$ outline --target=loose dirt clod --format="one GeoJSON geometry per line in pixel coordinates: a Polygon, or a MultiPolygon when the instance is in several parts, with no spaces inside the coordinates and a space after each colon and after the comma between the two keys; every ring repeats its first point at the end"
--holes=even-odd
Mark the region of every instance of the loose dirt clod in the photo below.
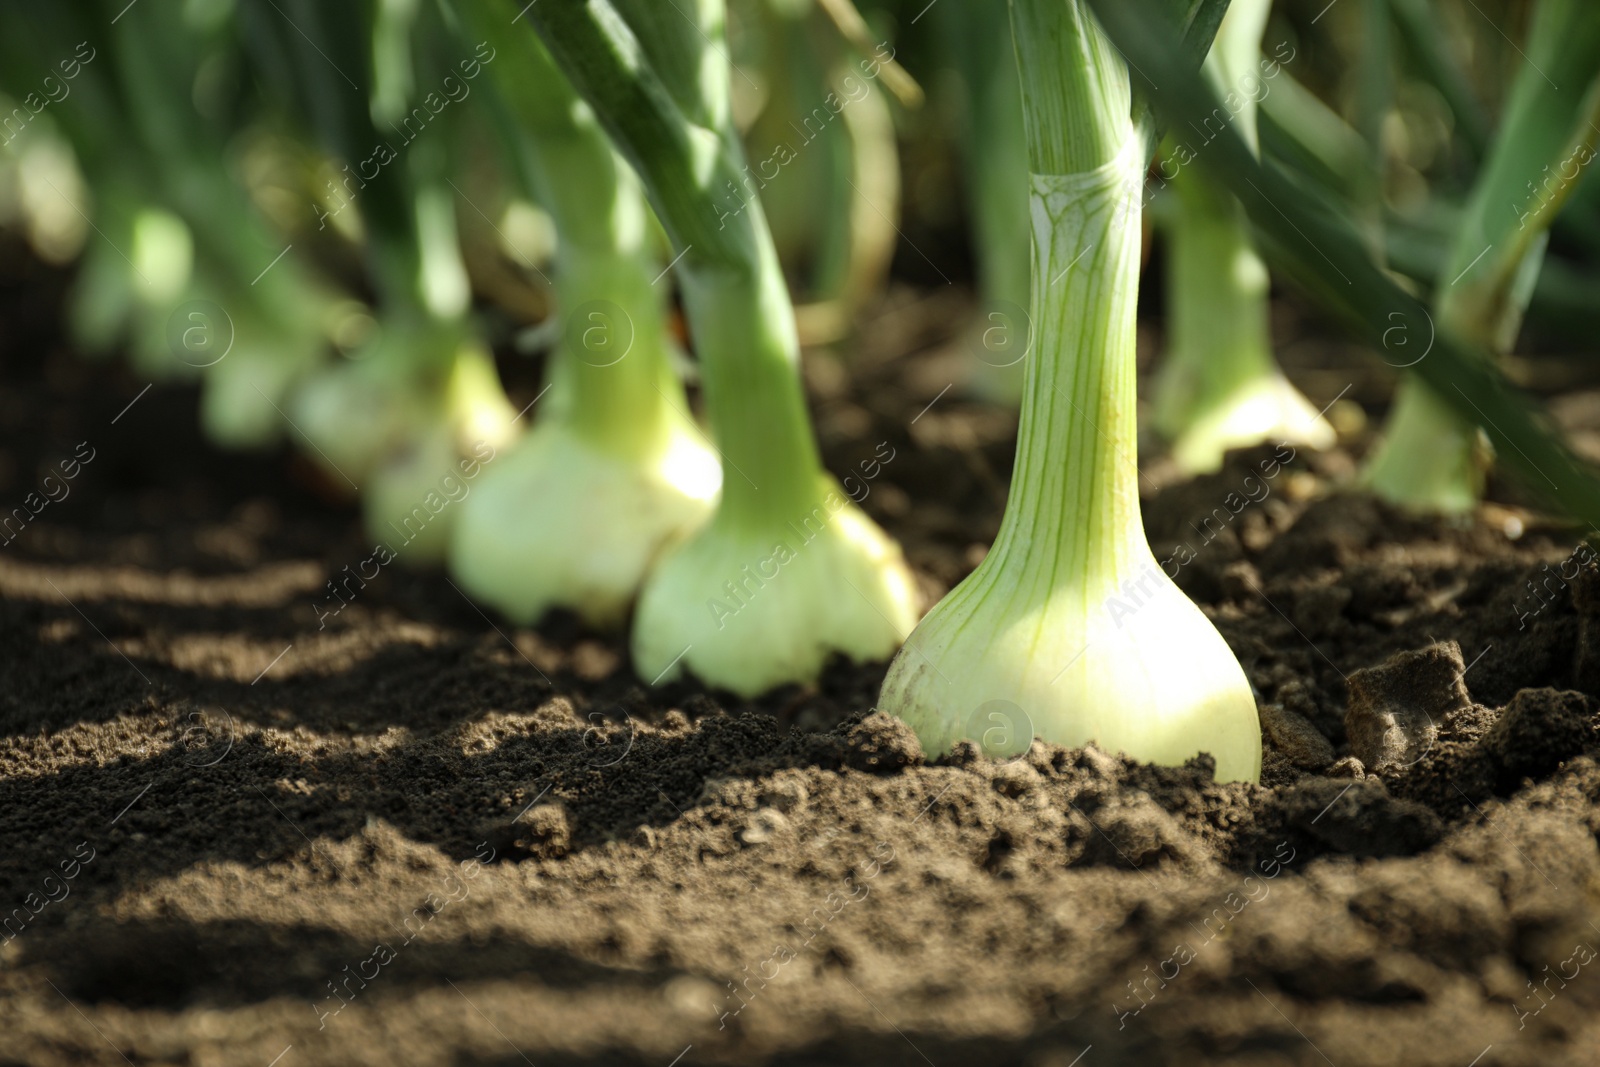
{"type": "Polygon", "coordinates": [[[1344,720],[1353,755],[1362,761],[1369,774],[1380,774],[1412,765],[1433,747],[1446,716],[1472,706],[1463,678],[1465,666],[1458,643],[1451,641],[1391,656],[1382,666],[1353,671],[1348,677],[1349,705],[1344,720]]]}
{"type": "Polygon", "coordinates": [[[1361,761],[1354,756],[1347,756],[1336,761],[1328,767],[1325,773],[1328,777],[1335,778],[1361,779],[1365,777],[1365,770],[1361,761]]]}
{"type": "Polygon", "coordinates": [[[1295,766],[1309,770],[1322,769],[1334,761],[1335,753],[1332,744],[1304,717],[1278,704],[1261,704],[1260,709],[1261,722],[1266,738],[1295,766]]]}
{"type": "Polygon", "coordinates": [[[558,857],[566,854],[572,843],[572,830],[569,812],[563,803],[536,803],[513,820],[510,845],[519,855],[546,858],[558,857]]]}
{"type": "MultiPolygon", "coordinates": [[[[1429,809],[1421,804],[1392,796],[1379,778],[1371,777],[1353,781],[1310,777],[1276,798],[1282,832],[1292,839],[1303,841],[1308,847],[1370,857],[1411,855],[1438,840],[1442,833],[1442,821],[1429,809]]],[[[1263,819],[1266,824],[1277,820],[1263,819]]]]}
{"type": "Polygon", "coordinates": [[[1498,765],[1500,787],[1505,790],[1524,778],[1544,775],[1555,769],[1561,762],[1583,751],[1596,738],[1597,721],[1592,702],[1581,693],[1542,688],[1520,690],[1479,743],[1498,765]]]}
{"type": "Polygon", "coordinates": [[[761,808],[750,816],[740,834],[740,839],[747,845],[765,844],[789,828],[789,821],[780,811],[770,808],[761,808]]]}

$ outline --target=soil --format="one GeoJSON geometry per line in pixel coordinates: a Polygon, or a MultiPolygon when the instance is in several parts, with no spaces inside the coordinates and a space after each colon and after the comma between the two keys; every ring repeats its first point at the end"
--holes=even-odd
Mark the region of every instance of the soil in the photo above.
{"type": "MultiPolygon", "coordinates": [[[[1235,455],[1221,474],[1179,484],[1153,465],[1145,518],[1159,557],[1191,545],[1178,580],[1217,622],[1260,694],[1268,743],[1261,785],[1216,785],[1206,759],[1171,769],[1036,742],[1026,756],[1000,763],[968,747],[931,764],[907,730],[871,708],[884,666],[835,663],[820,682],[746,702],[688,681],[651,691],[629,668],[623,643],[559,617],[525,630],[479,612],[441,575],[390,568],[319,625],[325,583],[369,555],[352,508],[288,448],[262,456],[219,455],[196,432],[192,387],[145,387],[133,370],[72,356],[41,309],[59,306],[62,278],[10,254],[0,290],[0,499],[11,509],[86,443],[93,456],[0,556],[0,1044],[0,1065],[733,1064],[1009,1064],[1488,1065],[1593,1063],[1600,1040],[1600,826],[1600,583],[1568,566],[1576,535],[1509,500],[1459,524],[1409,518],[1328,486],[1351,470],[1349,453],[1276,463],[1272,448],[1235,455]]],[[[874,316],[858,358],[810,352],[806,373],[828,462],[841,472],[893,447],[864,504],[902,542],[930,598],[974,567],[1000,518],[1015,418],[940,391],[939,339],[956,336],[965,306],[948,295],[899,292],[874,316]]],[[[1316,401],[1381,398],[1383,384],[1302,324],[1280,349],[1316,401]]],[[[535,370],[508,362],[515,392],[532,396],[535,370]]]]}

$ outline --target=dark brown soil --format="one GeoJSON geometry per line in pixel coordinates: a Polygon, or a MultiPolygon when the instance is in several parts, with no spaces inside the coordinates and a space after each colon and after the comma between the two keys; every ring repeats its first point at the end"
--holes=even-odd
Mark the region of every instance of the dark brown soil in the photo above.
{"type": "MultiPolygon", "coordinates": [[[[1531,592],[1572,551],[1573,535],[1506,507],[1457,526],[1390,513],[1363,496],[1327,495],[1350,458],[1299,459],[1259,481],[1268,449],[1217,476],[1153,492],[1146,517],[1158,553],[1187,541],[1196,553],[1179,582],[1208,609],[1243,662],[1268,710],[1266,771],[1261,786],[1215,786],[1204,766],[1160,769],[1037,743],[1024,758],[1000,764],[968,750],[929,766],[907,730],[871,709],[883,667],[836,665],[817,686],[746,703],[689,683],[650,691],[616,642],[561,619],[531,631],[488,619],[439,576],[390,569],[322,630],[314,608],[326,581],[365,556],[350,506],[333,503],[290,451],[257,457],[220,456],[194,430],[193,393],[146,383],[62,350],[29,307],[54,306],[59,279],[14,265],[0,297],[0,503],[15,506],[84,441],[95,455],[0,557],[0,1064],[1590,1064],[1600,1048],[1600,588],[1589,577],[1531,592]],[[1350,760],[1347,679],[1392,655],[1457,642],[1361,678],[1361,714],[1427,706],[1428,733],[1380,777],[1350,760]],[[1233,516],[1228,494],[1271,491],[1233,516]]],[[[834,469],[895,449],[865,506],[905,544],[930,596],[939,594],[979,560],[999,518],[1012,438],[1011,417],[939,392],[934,357],[888,363],[960,321],[949,301],[900,295],[850,366],[816,352],[807,366],[822,440],[834,469]]],[[[1319,403],[1355,379],[1313,354],[1295,365],[1319,403]]]]}

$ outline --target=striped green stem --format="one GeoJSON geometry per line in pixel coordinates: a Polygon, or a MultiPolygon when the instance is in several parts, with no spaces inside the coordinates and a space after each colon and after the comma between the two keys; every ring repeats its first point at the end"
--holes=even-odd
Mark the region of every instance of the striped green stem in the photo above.
{"type": "Polygon", "coordinates": [[[914,727],[929,754],[948,751],[960,737],[979,738],[992,756],[1024,751],[1034,734],[1062,745],[1096,743],[1152,762],[1179,763],[1204,750],[1214,755],[1219,779],[1254,779],[1260,772],[1260,735],[1249,684],[1220,635],[1157,565],[1143,534],[1138,497],[1135,352],[1145,134],[1131,119],[1127,70],[1081,0],[1012,0],[1029,148],[1033,242],[1032,308],[1034,349],[1027,362],[1012,490],[995,544],[976,571],[927,615],[892,665],[878,702],[914,727]],[[991,746],[998,720],[1005,736],[991,746]]]}

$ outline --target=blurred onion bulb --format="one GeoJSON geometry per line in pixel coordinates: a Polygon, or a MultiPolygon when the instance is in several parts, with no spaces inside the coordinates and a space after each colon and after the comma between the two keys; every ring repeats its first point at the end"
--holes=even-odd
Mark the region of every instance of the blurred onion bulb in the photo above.
{"type": "Polygon", "coordinates": [[[689,418],[683,390],[669,366],[658,295],[651,288],[652,263],[637,255],[614,257],[599,273],[568,263],[557,285],[568,295],[608,293],[617,300],[590,299],[569,312],[552,389],[562,391],[565,403],[540,414],[532,431],[481,481],[466,504],[450,557],[451,569],[467,592],[521,624],[530,624],[552,607],[569,607],[596,628],[622,624],[646,574],[663,549],[700,525],[710,515],[721,480],[717,459],[689,418]]]}

